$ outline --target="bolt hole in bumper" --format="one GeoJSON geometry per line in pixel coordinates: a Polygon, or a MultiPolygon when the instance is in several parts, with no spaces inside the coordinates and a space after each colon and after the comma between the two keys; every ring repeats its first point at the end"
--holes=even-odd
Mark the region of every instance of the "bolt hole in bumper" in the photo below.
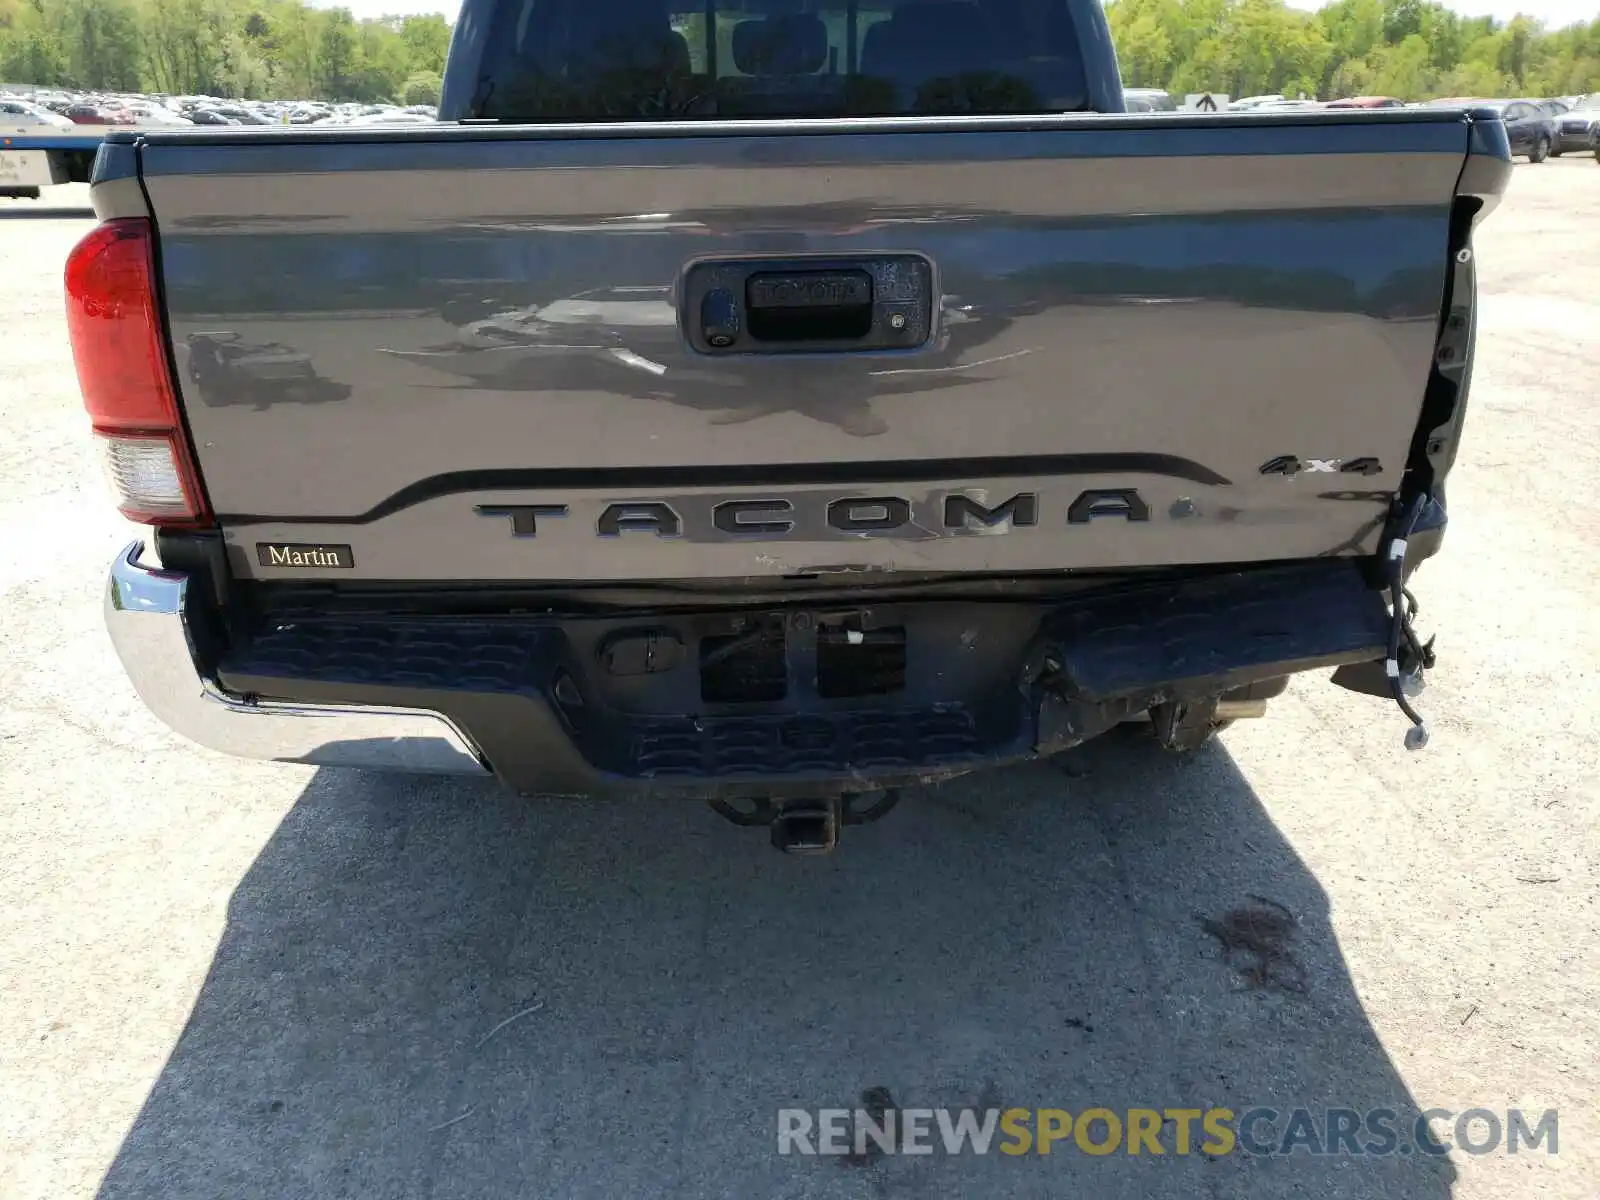
{"type": "Polygon", "coordinates": [[[178,733],[215,750],[258,759],[415,772],[493,774],[521,792],[548,794],[817,797],[921,783],[1063,750],[1160,705],[1238,701],[1227,717],[1255,715],[1290,673],[1382,658],[1389,624],[1386,605],[1355,559],[1327,559],[1103,580],[1079,592],[1009,601],[893,600],[867,594],[848,605],[777,605],[754,634],[750,615],[729,605],[668,617],[496,616],[303,609],[224,634],[202,577],[146,566],[137,543],[120,554],[111,571],[105,613],[115,649],[143,702],[178,733]],[[754,702],[706,698],[705,675],[734,653],[753,655],[783,695],[754,702]],[[853,652],[861,655],[855,675],[819,660],[853,652]]]}
{"type": "Polygon", "coordinates": [[[119,660],[144,703],[173,730],[208,748],[243,757],[320,765],[373,768],[408,772],[483,775],[489,773],[478,753],[450,720],[439,713],[407,708],[253,700],[227,695],[197,664],[198,622],[204,619],[187,574],[143,565],[144,544],[135,541],[118,556],[111,569],[105,601],[106,624],[119,660]]]}

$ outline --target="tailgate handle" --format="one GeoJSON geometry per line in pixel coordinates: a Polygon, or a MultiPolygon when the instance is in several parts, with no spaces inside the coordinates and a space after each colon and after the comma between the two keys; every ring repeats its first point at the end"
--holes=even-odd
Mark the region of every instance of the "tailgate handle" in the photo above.
{"type": "Polygon", "coordinates": [[[912,350],[927,344],[932,334],[936,309],[933,265],[924,255],[886,254],[857,257],[814,257],[698,260],[687,263],[676,305],[682,332],[695,351],[709,355],[873,354],[885,351],[912,350]]]}
{"type": "Polygon", "coordinates": [[[750,336],[757,341],[777,342],[842,341],[864,338],[871,332],[873,323],[873,276],[865,270],[822,270],[791,272],[756,272],[747,277],[745,290],[750,336]]]}

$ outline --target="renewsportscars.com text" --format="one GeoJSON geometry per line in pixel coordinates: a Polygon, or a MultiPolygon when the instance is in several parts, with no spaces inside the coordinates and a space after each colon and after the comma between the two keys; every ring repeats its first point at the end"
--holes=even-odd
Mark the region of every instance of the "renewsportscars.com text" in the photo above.
{"type": "Polygon", "coordinates": [[[1045,1155],[1060,1152],[1090,1155],[1293,1155],[1371,1157],[1448,1154],[1452,1149],[1471,1155],[1535,1152],[1558,1154],[1559,1122],[1557,1110],[1545,1110],[1531,1117],[1518,1109],[1425,1110],[1410,1119],[1391,1109],[1281,1109],[1259,1106],[1236,1111],[1228,1108],[1029,1109],[909,1108],[874,1112],[863,1109],[779,1109],[777,1147],[782,1155],[949,1154],[1045,1155]]]}

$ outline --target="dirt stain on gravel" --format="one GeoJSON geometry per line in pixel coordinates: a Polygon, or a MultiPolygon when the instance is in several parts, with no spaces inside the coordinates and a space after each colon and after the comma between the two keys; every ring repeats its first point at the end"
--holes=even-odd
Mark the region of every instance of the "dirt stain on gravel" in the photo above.
{"type": "Polygon", "coordinates": [[[1267,990],[1303,995],[1307,989],[1307,975],[1304,967],[1294,955],[1292,944],[1298,930],[1298,921],[1285,906],[1264,897],[1251,895],[1247,903],[1231,909],[1220,918],[1198,917],[1202,929],[1218,941],[1223,953],[1223,961],[1239,975],[1245,986],[1239,990],[1267,990]]]}
{"type": "MultiPolygon", "coordinates": [[[[881,1086],[871,1086],[861,1093],[858,1111],[864,1113],[875,1127],[881,1130],[889,1129],[889,1114],[897,1112],[897,1106],[888,1088],[881,1086]]],[[[869,1166],[883,1154],[881,1147],[873,1140],[852,1130],[852,1151],[840,1157],[839,1165],[849,1168],[869,1166]]]]}

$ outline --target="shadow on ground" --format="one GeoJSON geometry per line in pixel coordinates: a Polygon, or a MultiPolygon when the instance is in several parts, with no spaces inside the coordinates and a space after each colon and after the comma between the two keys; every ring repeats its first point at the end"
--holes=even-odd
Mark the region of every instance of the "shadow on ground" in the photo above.
{"type": "Polygon", "coordinates": [[[322,770],[238,886],[214,964],[170,1059],[102,1184],[101,1196],[533,1197],[820,1196],[1447,1197],[1454,1177],[1448,1162],[1427,1157],[1176,1157],[1172,1125],[1163,1130],[1167,1156],[1088,1156],[1063,1141],[1048,1156],[878,1157],[862,1163],[776,1154],[777,1109],[855,1106],[870,1088],[901,1106],[1394,1108],[1405,1132],[1417,1107],[1367,1022],[1329,925],[1327,901],[1222,746],[1180,763],[1120,735],[1087,748],[1067,766],[1041,765],[915,793],[881,825],[851,829],[831,859],[788,859],[697,805],[518,800],[494,788],[322,770]],[[1276,950],[1222,952],[1240,910],[1294,914],[1295,926],[1276,950]]]}

